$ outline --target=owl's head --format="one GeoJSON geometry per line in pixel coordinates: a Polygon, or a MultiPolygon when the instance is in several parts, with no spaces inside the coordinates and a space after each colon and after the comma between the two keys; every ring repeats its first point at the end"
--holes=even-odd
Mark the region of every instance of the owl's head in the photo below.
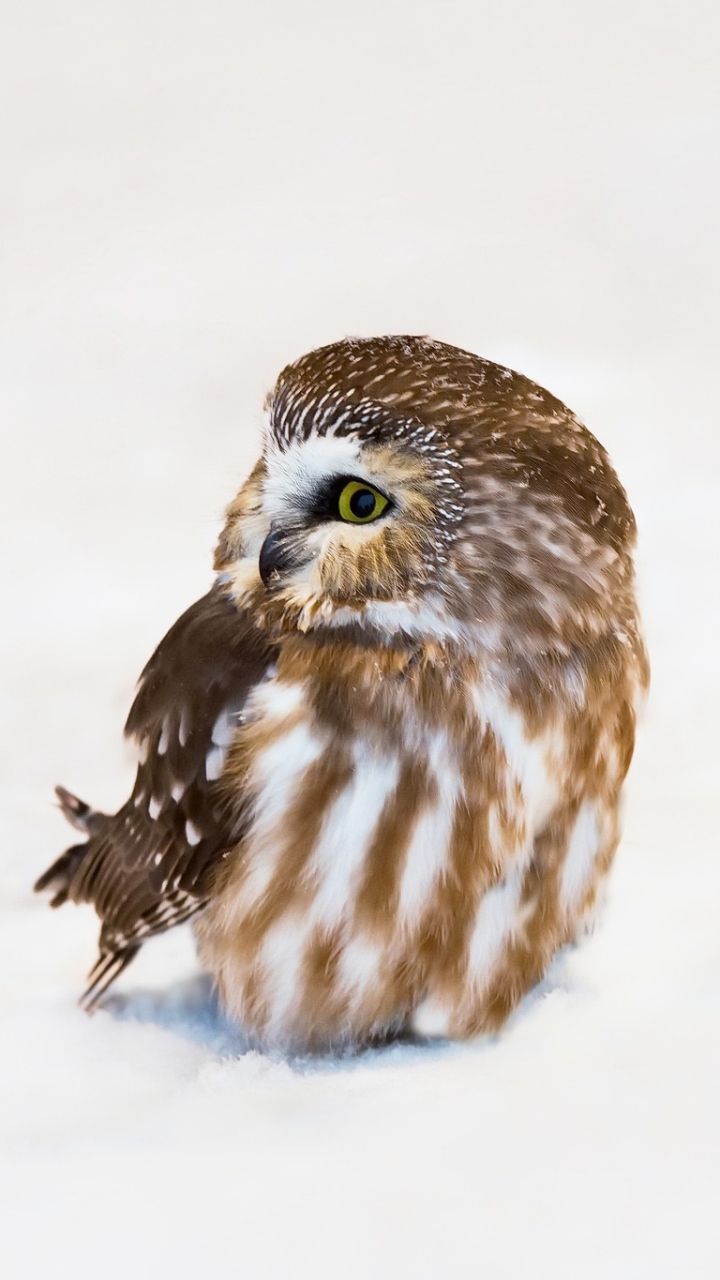
{"type": "Polygon", "coordinates": [[[373,635],[449,640],[484,627],[487,634],[541,634],[546,626],[580,625],[618,583],[609,571],[630,548],[635,530],[625,496],[601,446],[560,402],[528,379],[462,350],[424,338],[394,337],[350,339],[313,351],[283,370],[269,398],[263,455],[229,509],[214,561],[234,598],[268,627],[286,632],[349,628],[373,635]]]}
{"type": "Polygon", "coordinates": [[[463,511],[459,461],[444,433],[422,421],[403,400],[402,387],[386,385],[402,371],[399,352],[386,352],[384,361],[369,369],[367,343],[347,341],[313,353],[283,371],[269,400],[263,455],[230,508],[215,560],[240,603],[250,603],[281,629],[358,626],[398,633],[414,631],[413,618],[434,592],[441,593],[451,547],[463,511]]]}

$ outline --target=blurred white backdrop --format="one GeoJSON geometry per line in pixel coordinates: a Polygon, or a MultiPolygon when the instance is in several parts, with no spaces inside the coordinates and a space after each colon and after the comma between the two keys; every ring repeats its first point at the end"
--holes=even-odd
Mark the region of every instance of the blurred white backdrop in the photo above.
{"type": "Polygon", "coordinates": [[[720,9],[709,0],[507,0],[364,0],[265,0],[5,0],[0,11],[0,411],[2,423],[2,736],[0,881],[3,1157],[0,1244],[5,1276],[192,1275],[208,1267],[254,1277],[374,1275],[615,1278],[717,1276],[720,1258],[711,1212],[720,1191],[716,1094],[720,1055],[718,909],[720,427],[717,412],[720,9]],[[561,961],[552,980],[498,1043],[422,1053],[408,1049],[312,1070],[243,1055],[193,992],[193,951],[187,934],[158,941],[122,979],[130,1003],[88,1021],[72,1005],[93,956],[96,925],[88,909],[51,914],[28,887],[68,837],[49,800],[58,780],[104,808],[123,801],[133,768],[119,735],[138,672],[165,628],[208,584],[217,519],[256,452],[262,399],[281,366],[312,347],[343,334],[424,332],[519,368],[569,402],[610,449],[639,515],[641,584],[655,683],[629,792],[626,831],[605,919],[586,949],[561,961]]]}

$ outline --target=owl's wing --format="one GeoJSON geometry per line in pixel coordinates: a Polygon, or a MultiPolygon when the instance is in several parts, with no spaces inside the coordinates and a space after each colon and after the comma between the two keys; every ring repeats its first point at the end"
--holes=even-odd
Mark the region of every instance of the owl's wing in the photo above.
{"type": "Polygon", "coordinates": [[[273,653],[255,627],[216,586],[185,612],[169,631],[144,669],[124,732],[138,743],[140,760],[132,796],[114,816],[97,813],[60,787],[57,791],[64,814],[90,838],[66,851],[37,882],[35,890],[52,889],[54,907],[67,900],[92,903],[101,919],[100,954],[82,1001],[90,1007],[137,953],[144,940],[185,920],[204,906],[216,866],[238,838],[217,782],[226,752],[248,696],[273,661],[273,653]]]}

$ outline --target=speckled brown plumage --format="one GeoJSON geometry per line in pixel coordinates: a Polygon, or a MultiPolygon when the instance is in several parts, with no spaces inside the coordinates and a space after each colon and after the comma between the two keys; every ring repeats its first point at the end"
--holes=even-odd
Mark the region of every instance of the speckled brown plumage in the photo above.
{"type": "Polygon", "coordinates": [[[195,912],[202,959],[216,979],[224,1006],[258,1042],[310,1049],[357,1042],[409,1023],[424,1033],[464,1036],[498,1028],[562,946],[588,927],[617,845],[619,796],[633,750],[636,710],[649,676],[635,605],[632,557],[636,528],[627,498],[601,445],[556,398],[519,375],[449,346],[418,337],[343,341],[309,354],[284,370],[269,398],[264,454],[229,509],[216,554],[217,585],[173,629],[147,668],[128,726],[146,752],[132,799],[114,819],[95,816],[89,842],[46,873],[60,897],[94,901],[103,920],[99,991],[147,935],[195,912]],[[375,488],[389,503],[382,517],[362,526],[340,519],[330,496],[345,476],[375,488]]]}

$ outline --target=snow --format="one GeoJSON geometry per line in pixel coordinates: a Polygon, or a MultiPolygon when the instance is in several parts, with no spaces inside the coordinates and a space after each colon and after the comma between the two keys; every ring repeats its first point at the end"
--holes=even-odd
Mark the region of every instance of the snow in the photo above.
{"type": "Polygon", "coordinates": [[[716,415],[717,289],[717,7],[704,2],[447,0],[282,3],[278,0],[106,0],[8,0],[0,20],[0,128],[3,138],[0,518],[2,522],[0,948],[0,1265],[4,1277],[336,1276],[651,1280],[719,1275],[720,863],[718,858],[720,441],[716,415]],[[253,460],[264,393],[285,361],[345,333],[427,332],[522,369],[572,404],[612,451],[642,528],[639,571],[655,681],[627,796],[625,833],[602,922],[585,946],[564,956],[500,1038],[468,1045],[397,1046],[340,1060],[286,1061],[249,1052],[216,1010],[185,930],[150,944],[93,1019],[74,1006],[93,958],[97,924],[89,907],[50,912],[29,886],[71,836],[50,800],[58,780],[103,808],[125,799],[133,765],[119,734],[138,672],[165,628],[209,583],[209,558],[221,511],[253,460]]]}

